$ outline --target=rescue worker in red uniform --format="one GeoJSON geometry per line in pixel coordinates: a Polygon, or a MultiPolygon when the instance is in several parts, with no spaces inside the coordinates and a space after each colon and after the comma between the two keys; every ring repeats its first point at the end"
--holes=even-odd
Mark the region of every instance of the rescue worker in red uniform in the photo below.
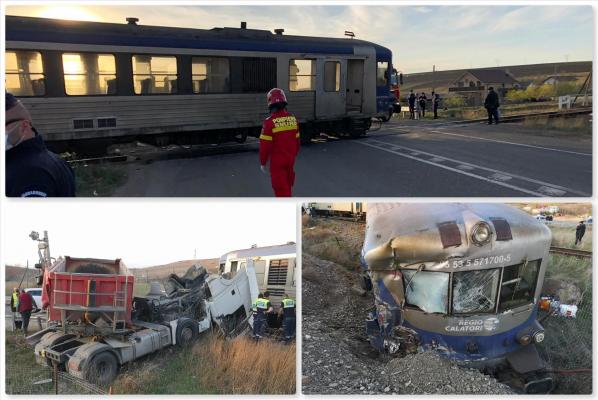
{"type": "Polygon", "coordinates": [[[287,101],[284,91],[278,88],[274,88],[268,92],[267,99],[270,115],[263,123],[260,139],[260,156],[261,170],[265,173],[266,164],[270,159],[270,171],[271,181],[276,197],[290,197],[295,178],[294,167],[295,159],[300,147],[300,136],[296,116],[286,111],[287,101]]]}

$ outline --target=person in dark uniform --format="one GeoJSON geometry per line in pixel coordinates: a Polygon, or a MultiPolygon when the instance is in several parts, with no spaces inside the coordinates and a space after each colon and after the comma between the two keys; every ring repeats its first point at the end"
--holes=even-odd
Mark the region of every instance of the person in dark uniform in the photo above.
{"type": "Polygon", "coordinates": [[[419,97],[419,104],[422,118],[425,118],[425,113],[427,98],[424,92],[422,92],[419,97]]]}
{"type": "Polygon", "coordinates": [[[296,315],[296,305],[295,300],[291,298],[285,293],[282,300],[281,309],[283,316],[283,328],[284,340],[288,342],[292,340],[295,335],[296,315]]]}
{"type": "Polygon", "coordinates": [[[498,94],[494,91],[493,87],[489,87],[489,91],[484,103],[484,107],[487,109],[488,115],[488,124],[491,125],[494,117],[495,124],[499,123],[498,109],[500,106],[498,94]]]}
{"type": "Polygon", "coordinates": [[[272,313],[273,309],[270,303],[269,296],[269,292],[265,291],[262,296],[261,292],[256,302],[256,314],[254,320],[254,336],[257,338],[262,338],[265,334],[266,327],[267,323],[267,314],[272,313]]]}
{"type": "Polygon", "coordinates": [[[408,98],[408,102],[410,115],[410,119],[415,119],[415,110],[416,96],[413,92],[413,90],[411,90],[408,98]]]}
{"type": "Polygon", "coordinates": [[[5,96],[6,101],[5,106],[6,115],[5,122],[6,158],[5,187],[6,197],[70,197],[75,196],[75,180],[73,170],[59,156],[47,150],[42,138],[33,126],[30,114],[21,102],[9,92],[5,96]]]}
{"type": "Polygon", "coordinates": [[[438,119],[438,110],[440,103],[440,98],[439,94],[436,93],[433,97],[433,105],[434,119],[438,119]]]}
{"type": "Polygon", "coordinates": [[[580,221],[576,228],[576,238],[575,245],[581,244],[583,236],[585,235],[586,227],[584,221],[580,221]]]}

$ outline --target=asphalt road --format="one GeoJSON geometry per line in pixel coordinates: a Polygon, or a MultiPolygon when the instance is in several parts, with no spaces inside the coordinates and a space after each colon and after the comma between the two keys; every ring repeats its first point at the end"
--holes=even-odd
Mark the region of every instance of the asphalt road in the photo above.
{"type": "MultiPolygon", "coordinates": [[[[381,128],[358,140],[340,139],[322,139],[302,148],[296,163],[297,178],[293,193],[297,197],[521,197],[539,196],[590,197],[592,192],[592,137],[566,133],[541,131],[515,124],[487,125],[479,123],[469,124],[423,121],[408,121],[399,119],[383,124],[381,128]]],[[[168,159],[160,155],[151,163],[127,164],[128,182],[116,191],[115,196],[178,196],[225,197],[232,196],[255,197],[268,197],[273,195],[268,176],[260,173],[256,140],[242,145],[230,145],[231,153],[208,152],[203,155],[170,154],[168,159]]]]}

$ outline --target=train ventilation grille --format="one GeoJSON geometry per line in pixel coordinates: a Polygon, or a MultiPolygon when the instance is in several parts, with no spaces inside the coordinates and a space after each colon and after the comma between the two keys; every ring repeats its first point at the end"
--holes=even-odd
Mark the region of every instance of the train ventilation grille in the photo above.
{"type": "Polygon", "coordinates": [[[267,289],[268,293],[269,291],[270,299],[271,299],[274,297],[278,298],[282,298],[285,292],[285,290],[284,289],[268,288],[267,289]]]}
{"type": "Polygon", "coordinates": [[[268,273],[268,278],[267,285],[286,285],[288,266],[288,260],[271,260],[268,273]]]}
{"type": "Polygon", "coordinates": [[[97,120],[98,124],[98,128],[111,128],[116,127],[116,118],[112,117],[107,117],[109,118],[98,118],[97,120]]]}
{"type": "Polygon", "coordinates": [[[444,248],[453,247],[457,247],[462,244],[461,235],[458,225],[454,221],[439,223],[438,227],[443,247],[444,248]]]}
{"type": "Polygon", "coordinates": [[[73,122],[73,128],[76,129],[89,129],[94,128],[94,120],[92,119],[74,119],[73,122]]]}
{"type": "Polygon", "coordinates": [[[505,241],[512,240],[512,232],[509,224],[506,220],[499,218],[489,218],[494,226],[496,233],[496,241],[505,241]]]}

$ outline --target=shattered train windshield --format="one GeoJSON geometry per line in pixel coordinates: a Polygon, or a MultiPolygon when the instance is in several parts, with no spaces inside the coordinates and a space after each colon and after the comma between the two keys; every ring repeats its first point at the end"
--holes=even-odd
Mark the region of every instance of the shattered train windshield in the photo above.
{"type": "Polygon", "coordinates": [[[447,313],[447,304],[448,290],[449,274],[440,272],[430,272],[410,270],[403,270],[405,289],[406,304],[415,306],[428,313],[447,313]]]}
{"type": "Polygon", "coordinates": [[[453,274],[453,313],[493,312],[496,306],[498,282],[500,275],[498,268],[491,270],[487,270],[460,272],[453,274]]]}

